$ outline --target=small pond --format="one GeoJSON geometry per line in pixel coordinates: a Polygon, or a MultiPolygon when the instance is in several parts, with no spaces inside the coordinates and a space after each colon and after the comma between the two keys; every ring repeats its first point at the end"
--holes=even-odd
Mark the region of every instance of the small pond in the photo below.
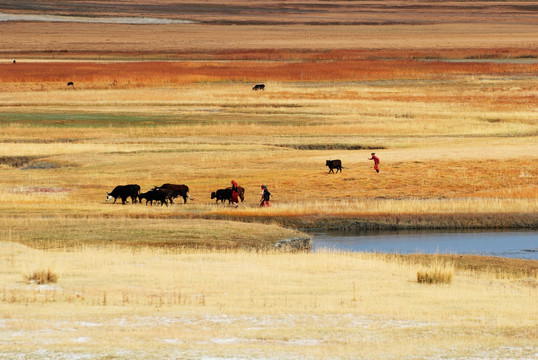
{"type": "Polygon", "coordinates": [[[359,252],[369,252],[411,254],[416,253],[439,254],[466,254],[503,257],[529,259],[538,260],[538,231],[474,231],[452,232],[430,231],[402,231],[380,232],[324,232],[312,233],[312,251],[317,251],[324,249],[359,252]]]}

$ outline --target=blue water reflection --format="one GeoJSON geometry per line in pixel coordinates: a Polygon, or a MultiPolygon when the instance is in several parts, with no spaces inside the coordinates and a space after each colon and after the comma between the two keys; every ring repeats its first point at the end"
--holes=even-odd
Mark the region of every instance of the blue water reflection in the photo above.
{"type": "Polygon", "coordinates": [[[364,233],[346,232],[326,232],[313,234],[313,252],[322,249],[330,249],[359,252],[372,252],[410,254],[414,253],[443,254],[467,254],[529,259],[538,260],[538,231],[477,231],[465,232],[401,231],[397,232],[368,232],[364,233]]]}

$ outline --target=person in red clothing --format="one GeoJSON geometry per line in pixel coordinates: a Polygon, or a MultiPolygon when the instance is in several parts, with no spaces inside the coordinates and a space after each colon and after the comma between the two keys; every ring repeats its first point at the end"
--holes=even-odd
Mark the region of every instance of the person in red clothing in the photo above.
{"type": "Polygon", "coordinates": [[[376,153],[371,153],[371,157],[372,156],[369,160],[374,160],[374,169],[375,169],[378,174],[379,172],[379,164],[380,160],[379,159],[375,154],[376,153]]]}
{"type": "Polygon", "coordinates": [[[231,200],[232,204],[236,207],[238,207],[238,183],[233,180],[231,181],[232,187],[232,195],[231,200]]]}

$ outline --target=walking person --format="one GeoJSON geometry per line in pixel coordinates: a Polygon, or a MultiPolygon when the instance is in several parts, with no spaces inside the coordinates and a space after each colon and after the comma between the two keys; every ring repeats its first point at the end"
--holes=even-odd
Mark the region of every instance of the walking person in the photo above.
{"type": "Polygon", "coordinates": [[[269,201],[270,199],[271,194],[268,190],[266,186],[267,185],[261,185],[261,190],[262,188],[260,207],[269,207],[271,206],[269,201]]]}
{"type": "Polygon", "coordinates": [[[379,159],[375,154],[376,153],[371,153],[371,157],[372,156],[369,160],[373,160],[374,162],[374,168],[378,174],[380,172],[379,168],[379,164],[380,160],[379,159]]]}
{"type": "Polygon", "coordinates": [[[236,207],[237,209],[238,205],[238,183],[233,180],[231,181],[232,187],[232,194],[231,201],[235,208],[236,207]]]}

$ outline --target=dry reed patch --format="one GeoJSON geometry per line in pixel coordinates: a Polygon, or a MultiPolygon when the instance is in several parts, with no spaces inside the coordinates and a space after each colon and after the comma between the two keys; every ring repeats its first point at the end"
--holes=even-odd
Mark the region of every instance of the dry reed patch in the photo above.
{"type": "Polygon", "coordinates": [[[417,280],[419,283],[432,284],[450,284],[452,281],[454,270],[454,265],[449,263],[443,262],[436,262],[431,265],[427,267],[420,268],[417,272],[417,280]]]}
{"type": "Polygon", "coordinates": [[[438,262],[442,264],[447,263],[454,267],[455,273],[463,272],[472,273],[489,273],[500,279],[530,279],[529,286],[535,286],[532,279],[536,279],[538,275],[538,261],[530,260],[469,255],[449,255],[437,254],[434,256],[423,254],[414,254],[412,255],[393,255],[394,257],[399,258],[403,261],[415,265],[421,265],[427,268],[435,266],[438,262]]]}
{"type": "Polygon", "coordinates": [[[1,157],[0,158],[0,165],[6,165],[10,167],[20,168],[26,165],[31,161],[34,159],[32,157],[24,156],[3,156],[1,157]]]}
{"type": "Polygon", "coordinates": [[[50,269],[47,270],[35,271],[33,273],[26,275],[24,275],[24,280],[28,283],[35,283],[39,285],[53,283],[57,283],[58,279],[58,274],[57,274],[50,269]]]}

